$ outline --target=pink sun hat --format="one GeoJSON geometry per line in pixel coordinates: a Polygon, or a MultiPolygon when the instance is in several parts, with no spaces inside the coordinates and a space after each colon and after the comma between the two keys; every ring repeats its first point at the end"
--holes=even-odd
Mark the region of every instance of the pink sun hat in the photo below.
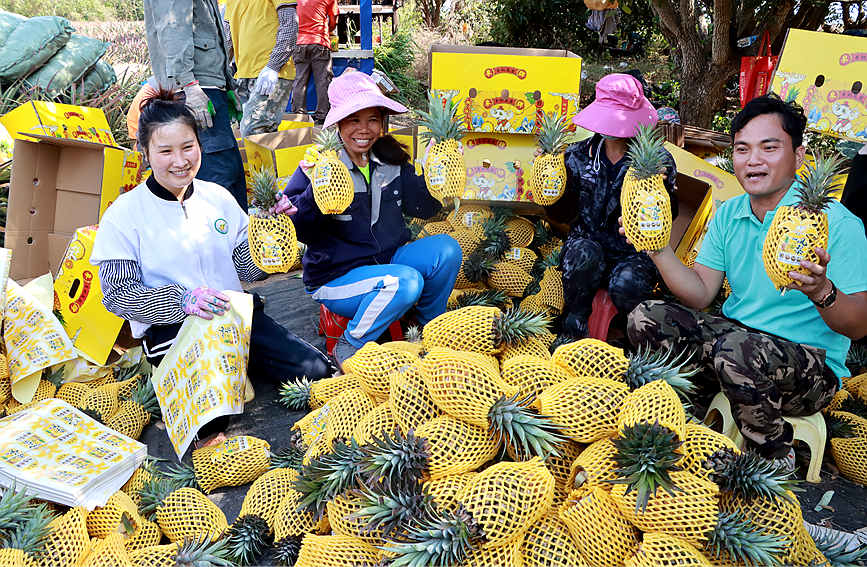
{"type": "Polygon", "coordinates": [[[640,124],[655,125],[658,121],[657,111],[645,96],[641,83],[632,75],[615,73],[603,77],[596,85],[596,97],[594,101],[575,116],[572,121],[577,125],[596,133],[621,138],[629,138],[635,135],[640,124]]]}
{"type": "Polygon", "coordinates": [[[369,75],[359,71],[347,71],[335,78],[329,84],[328,93],[330,108],[324,121],[323,127],[328,127],[360,110],[373,107],[380,107],[395,113],[404,113],[408,110],[405,106],[385,96],[369,75]]]}

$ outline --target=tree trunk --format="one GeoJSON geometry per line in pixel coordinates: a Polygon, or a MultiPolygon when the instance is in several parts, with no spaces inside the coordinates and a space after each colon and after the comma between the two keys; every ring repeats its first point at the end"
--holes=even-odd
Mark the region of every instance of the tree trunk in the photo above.
{"type": "Polygon", "coordinates": [[[737,72],[734,68],[729,67],[689,73],[684,71],[681,76],[681,90],[679,111],[682,123],[699,127],[710,129],[716,112],[725,105],[726,84],[737,72]]]}

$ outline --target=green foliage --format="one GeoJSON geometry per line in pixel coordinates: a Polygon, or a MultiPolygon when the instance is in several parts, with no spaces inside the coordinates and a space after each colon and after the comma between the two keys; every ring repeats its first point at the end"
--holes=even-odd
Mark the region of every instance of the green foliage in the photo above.
{"type": "Polygon", "coordinates": [[[679,104],[681,85],[680,81],[675,79],[667,79],[654,85],[651,93],[654,103],[658,106],[668,106],[673,108],[677,108],[679,104]]]}
{"type": "Polygon", "coordinates": [[[74,21],[143,20],[143,0],[0,0],[0,9],[16,13],[28,17],[48,15],[54,15],[61,16],[74,21]]]}
{"type": "Polygon", "coordinates": [[[375,68],[385,73],[400,91],[394,98],[411,107],[420,107],[424,105],[426,90],[423,84],[411,75],[411,71],[417,47],[408,30],[400,30],[389,38],[381,46],[374,47],[374,60],[375,68]]]}

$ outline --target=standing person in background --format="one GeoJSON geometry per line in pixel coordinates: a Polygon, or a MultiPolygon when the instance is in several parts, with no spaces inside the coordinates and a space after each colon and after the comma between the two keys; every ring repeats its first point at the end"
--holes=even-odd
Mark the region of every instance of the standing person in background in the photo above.
{"type": "Polygon", "coordinates": [[[313,116],[315,123],[320,124],[324,121],[330,107],[328,97],[328,87],[333,77],[331,57],[331,32],[336,29],[338,10],[337,0],[299,0],[297,7],[298,23],[299,29],[296,49],[293,57],[296,70],[296,78],[292,93],[293,113],[304,113],[306,101],[306,90],[309,77],[312,71],[317,95],[317,106],[313,116]]]}
{"type": "Polygon", "coordinates": [[[199,137],[202,149],[202,163],[197,178],[223,186],[231,193],[243,210],[247,210],[246,184],[241,156],[231,126],[231,117],[240,117],[241,110],[234,93],[230,61],[226,52],[221,13],[216,0],[144,0],[146,37],[152,70],[158,84],[163,88],[181,90],[199,128],[199,137]]]}
{"type": "Polygon", "coordinates": [[[227,0],[224,18],[224,27],[230,58],[233,52],[237,69],[235,76],[238,95],[243,107],[243,116],[240,126],[241,136],[276,131],[289,101],[295,76],[295,67],[291,57],[295,48],[298,31],[298,23],[295,0],[227,0]]]}

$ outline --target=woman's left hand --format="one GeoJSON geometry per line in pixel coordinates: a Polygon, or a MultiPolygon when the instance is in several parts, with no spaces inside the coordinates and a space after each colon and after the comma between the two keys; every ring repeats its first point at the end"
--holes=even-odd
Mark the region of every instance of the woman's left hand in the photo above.
{"type": "Polygon", "coordinates": [[[281,194],[277,202],[269,211],[270,213],[275,215],[280,214],[285,214],[291,216],[297,213],[297,209],[285,194],[281,194]]]}

